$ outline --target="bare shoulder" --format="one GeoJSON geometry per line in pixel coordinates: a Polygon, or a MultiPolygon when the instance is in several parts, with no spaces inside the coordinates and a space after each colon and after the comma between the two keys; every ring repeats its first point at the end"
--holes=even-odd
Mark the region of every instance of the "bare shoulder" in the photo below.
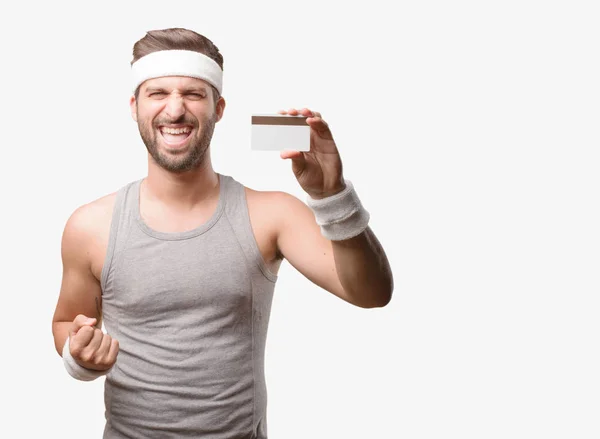
{"type": "Polygon", "coordinates": [[[253,210],[260,211],[260,215],[274,227],[278,226],[289,217],[308,211],[308,206],[295,195],[282,191],[260,191],[245,187],[246,194],[249,210],[253,210]]]}
{"type": "Polygon", "coordinates": [[[265,261],[273,273],[277,272],[280,263],[283,257],[279,247],[279,242],[280,232],[284,227],[287,217],[302,208],[302,206],[306,207],[300,200],[291,194],[281,191],[267,191],[257,190],[244,186],[251,225],[260,251],[265,261]]]}
{"type": "Polygon", "coordinates": [[[304,202],[294,195],[284,191],[275,191],[277,190],[263,191],[257,190],[244,186],[246,191],[248,202],[252,202],[259,205],[263,209],[276,210],[280,210],[284,211],[289,208],[298,208],[307,207],[304,202]]]}
{"type": "Polygon", "coordinates": [[[63,233],[62,248],[63,257],[67,259],[77,258],[89,265],[95,276],[99,278],[108,242],[111,222],[116,196],[116,191],[87,203],[75,209],[68,219],[63,233]]]}
{"type": "Polygon", "coordinates": [[[79,207],[72,213],[67,222],[65,228],[65,232],[70,232],[79,235],[79,237],[88,236],[93,236],[99,231],[105,229],[107,220],[110,224],[116,196],[115,192],[94,200],[79,207]]]}

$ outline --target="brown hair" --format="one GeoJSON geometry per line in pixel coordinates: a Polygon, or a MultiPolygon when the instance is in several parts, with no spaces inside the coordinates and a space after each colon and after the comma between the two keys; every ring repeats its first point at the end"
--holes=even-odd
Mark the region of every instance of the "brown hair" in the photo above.
{"type": "MultiPolygon", "coordinates": [[[[190,30],[182,28],[167,28],[169,29],[155,30],[148,31],[145,36],[136,42],[133,47],[133,57],[132,64],[144,56],[157,51],[164,50],[186,50],[195,51],[206,55],[212,59],[223,69],[223,57],[219,50],[211,40],[202,35],[190,30]]],[[[216,103],[220,96],[217,90],[211,86],[215,103],[216,103]]],[[[139,86],[134,94],[137,100],[139,93],[139,86]]]]}

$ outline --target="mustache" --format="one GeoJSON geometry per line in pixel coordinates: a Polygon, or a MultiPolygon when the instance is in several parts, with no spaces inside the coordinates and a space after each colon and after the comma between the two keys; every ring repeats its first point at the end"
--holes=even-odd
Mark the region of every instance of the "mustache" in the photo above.
{"type": "Polygon", "coordinates": [[[190,125],[194,127],[197,127],[198,123],[198,121],[194,119],[191,119],[185,115],[182,115],[182,116],[176,119],[172,120],[165,119],[155,120],[154,123],[155,127],[157,127],[161,125],[178,124],[190,125]]]}

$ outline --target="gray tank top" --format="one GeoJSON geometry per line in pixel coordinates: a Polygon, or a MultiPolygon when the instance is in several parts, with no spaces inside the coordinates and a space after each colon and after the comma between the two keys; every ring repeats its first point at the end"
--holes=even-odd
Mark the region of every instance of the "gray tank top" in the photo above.
{"type": "Polygon", "coordinates": [[[211,218],[195,229],[180,233],[162,233],[149,228],[141,218],[139,207],[140,180],[129,183],[117,192],[106,257],[101,276],[104,326],[107,332],[119,340],[120,348],[116,364],[106,376],[104,391],[106,424],[103,438],[176,438],[185,437],[218,439],[267,438],[266,409],[267,394],[264,373],[265,343],[276,276],[268,269],[257,246],[250,222],[243,185],[228,176],[218,174],[220,183],[218,206],[211,218]]]}

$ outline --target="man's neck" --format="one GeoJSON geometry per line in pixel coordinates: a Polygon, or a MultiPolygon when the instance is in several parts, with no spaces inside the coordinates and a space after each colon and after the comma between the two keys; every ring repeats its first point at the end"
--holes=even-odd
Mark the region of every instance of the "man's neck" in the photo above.
{"type": "Polygon", "coordinates": [[[163,204],[182,209],[192,209],[217,195],[219,190],[219,178],[213,169],[209,159],[196,169],[179,174],[167,171],[154,163],[149,163],[148,170],[148,175],[142,183],[141,191],[143,196],[163,204]]]}

